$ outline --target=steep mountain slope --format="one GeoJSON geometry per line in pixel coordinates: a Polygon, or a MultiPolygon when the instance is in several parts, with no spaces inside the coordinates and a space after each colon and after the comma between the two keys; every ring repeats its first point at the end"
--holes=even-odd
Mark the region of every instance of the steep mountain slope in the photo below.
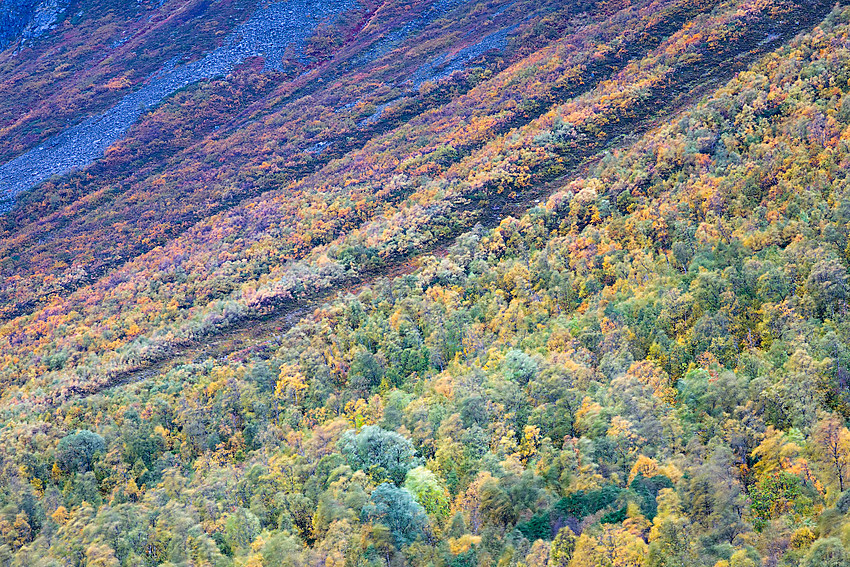
{"type": "MultiPolygon", "coordinates": [[[[434,565],[841,565],[847,556],[850,331],[847,320],[850,202],[847,186],[850,126],[850,10],[824,3],[763,0],[552,3],[391,3],[342,7],[282,57],[249,58],[221,76],[188,85],[147,112],[91,166],[20,193],[2,219],[3,322],[0,330],[1,560],[9,564],[434,565]]],[[[50,138],[47,130],[25,139],[10,125],[10,157],[50,138]]],[[[26,48],[47,50],[71,32],[59,28],[26,48]]],[[[120,100],[116,95],[85,107],[97,113],[120,100]]],[[[247,7],[230,29],[259,17],[247,7]]],[[[3,54],[10,65],[26,65],[11,48],[3,54]]],[[[121,67],[111,60],[98,73],[121,67]]]]}
{"type": "MultiPolygon", "coordinates": [[[[255,4],[248,2],[216,2],[211,14],[206,13],[212,3],[202,1],[186,2],[139,2],[133,3],[90,0],[58,4],[67,6],[57,18],[54,31],[36,38],[19,38],[3,48],[0,108],[1,125],[0,157],[4,162],[42,143],[86,117],[111,107],[124,95],[141,87],[150,76],[169,62],[196,59],[216,45],[218,40],[251,14],[255,4]]],[[[17,2],[4,2],[0,10],[5,17],[24,25],[14,8],[17,2]]],[[[53,4],[45,1],[38,6],[53,4]]]]}
{"type": "MultiPolygon", "coordinates": [[[[624,131],[638,129],[689,87],[692,75],[713,74],[731,53],[759,48],[753,37],[768,37],[790,21],[768,18],[760,6],[732,5],[700,19],[700,25],[675,33],[644,56],[622,69],[603,60],[602,70],[612,74],[590,91],[583,74],[587,57],[598,58],[598,37],[587,38],[587,52],[570,49],[571,60],[562,63],[561,53],[586,33],[604,34],[612,59],[631,46],[620,42],[658,37],[649,33],[675,30],[670,21],[700,10],[689,2],[625,9],[518,62],[445,107],[436,108],[370,140],[341,158],[298,172],[288,154],[310,145],[336,140],[337,112],[325,123],[328,107],[299,96],[282,117],[280,110],[261,120],[262,110],[253,111],[246,127],[214,134],[174,161],[175,171],[159,171],[134,184],[116,182],[114,166],[106,168],[104,190],[89,193],[55,215],[43,215],[28,227],[14,227],[7,250],[9,307],[24,309],[48,300],[52,303],[11,322],[19,355],[31,349],[38,356],[65,351],[72,359],[93,354],[109,359],[108,373],[139,357],[136,335],[147,335],[146,351],[170,350],[174,342],[201,335],[230,321],[265,315],[269,307],[336,286],[363,270],[431,246],[465,226],[471,227],[503,199],[564,172],[566,167],[606,146],[624,131]],[[27,333],[25,320],[42,320],[48,314],[59,324],[87,322],[89,338],[27,333]],[[545,126],[554,124],[559,114],[575,123],[576,132],[557,147],[532,142],[545,126]],[[286,120],[306,105],[320,110],[300,122],[306,132],[291,131],[300,121],[286,120]],[[157,272],[191,273],[193,277],[161,287],[157,272]],[[116,269],[71,294],[74,288],[113,264],[116,269]],[[545,83],[525,70],[553,66],[545,83]],[[141,315],[135,297],[140,292],[153,300],[141,315]],[[562,88],[567,96],[587,92],[561,106],[554,98],[562,88]],[[113,356],[116,345],[130,344],[131,350],[113,356]],[[492,136],[514,128],[520,137],[492,136]],[[233,205],[259,191],[264,197],[233,205]],[[95,341],[85,350],[68,343],[95,341]],[[118,281],[137,288],[128,295],[118,281]],[[103,328],[120,337],[103,338],[103,328]],[[91,217],[79,210],[94,205],[91,217]]],[[[813,13],[803,4],[785,7],[800,18],[813,13]]],[[[372,113],[352,108],[358,121],[372,113]]],[[[38,368],[22,358],[29,372],[38,368]]],[[[43,189],[56,194],[52,183],[43,189]]]]}

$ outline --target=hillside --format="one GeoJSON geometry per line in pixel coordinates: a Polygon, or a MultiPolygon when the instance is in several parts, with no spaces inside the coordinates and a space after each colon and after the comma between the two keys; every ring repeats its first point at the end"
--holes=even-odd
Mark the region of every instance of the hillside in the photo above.
{"type": "Polygon", "coordinates": [[[136,2],[80,0],[69,3],[0,3],[0,210],[0,565],[148,565],[715,566],[837,566],[850,564],[850,325],[848,318],[850,247],[850,9],[817,0],[434,1],[390,2],[289,0],[256,5],[246,0],[136,2]]]}

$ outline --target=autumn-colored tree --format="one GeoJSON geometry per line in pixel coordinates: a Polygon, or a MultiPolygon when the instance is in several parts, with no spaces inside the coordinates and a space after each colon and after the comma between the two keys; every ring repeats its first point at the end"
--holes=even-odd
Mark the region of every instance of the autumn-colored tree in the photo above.
{"type": "Polygon", "coordinates": [[[815,449],[824,466],[837,484],[838,491],[843,492],[850,473],[850,438],[850,433],[841,419],[833,415],[829,415],[820,420],[815,427],[814,434],[815,449]]]}

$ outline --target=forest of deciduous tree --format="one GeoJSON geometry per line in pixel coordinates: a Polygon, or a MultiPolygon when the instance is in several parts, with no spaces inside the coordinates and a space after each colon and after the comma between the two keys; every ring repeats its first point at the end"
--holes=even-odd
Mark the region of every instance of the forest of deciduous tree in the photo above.
{"type": "MultiPolygon", "coordinates": [[[[365,15],[357,13],[310,39],[317,80],[307,85],[251,59],[229,75],[182,90],[145,116],[99,163],[26,192],[0,223],[0,566],[119,566],[742,567],[841,567],[850,561],[850,7],[785,0],[660,0],[653,2],[515,3],[510,10],[539,10],[513,30],[504,50],[492,50],[451,75],[410,88],[397,85],[427,57],[420,51],[454,45],[458,29],[495,30],[495,2],[462,7],[430,23],[420,37],[359,69],[355,63],[365,15]],[[336,65],[333,77],[320,67],[325,58],[336,65]]],[[[392,2],[368,8],[390,20],[410,8],[392,2]]]]}

